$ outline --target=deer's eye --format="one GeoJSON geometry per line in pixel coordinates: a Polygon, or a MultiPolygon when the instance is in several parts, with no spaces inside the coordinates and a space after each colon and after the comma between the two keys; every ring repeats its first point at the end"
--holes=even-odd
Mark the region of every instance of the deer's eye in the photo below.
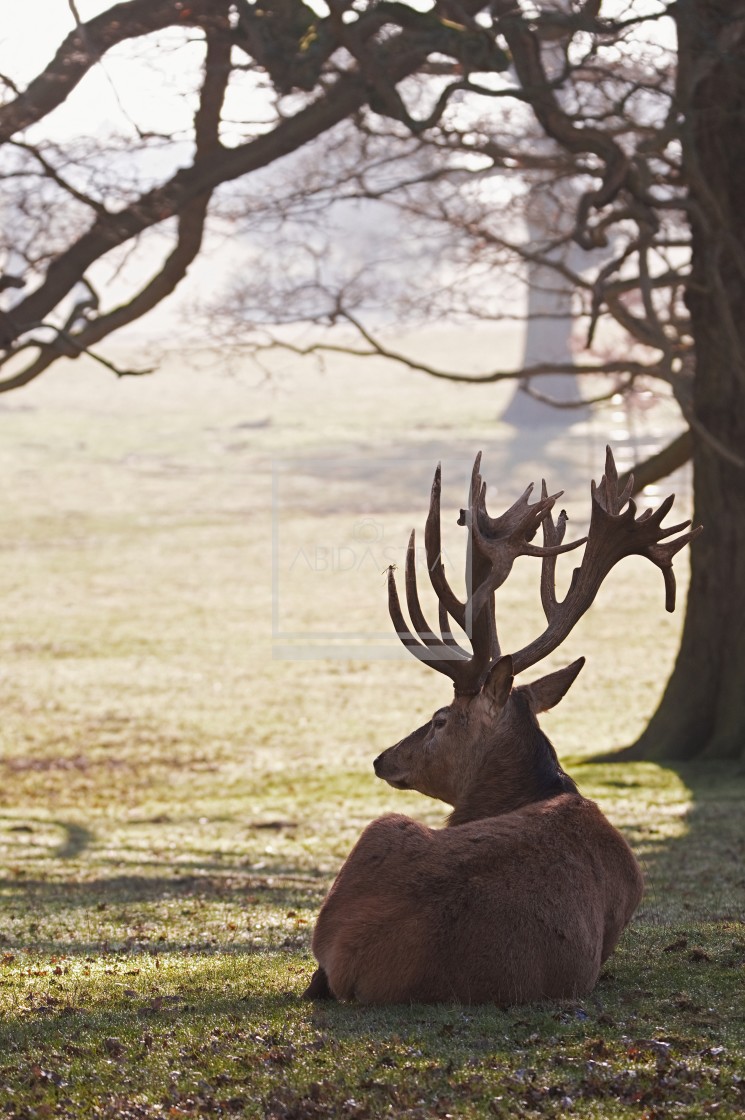
{"type": "Polygon", "coordinates": [[[433,728],[438,729],[444,727],[447,721],[447,714],[443,713],[438,713],[433,716],[432,720],[433,728]]]}

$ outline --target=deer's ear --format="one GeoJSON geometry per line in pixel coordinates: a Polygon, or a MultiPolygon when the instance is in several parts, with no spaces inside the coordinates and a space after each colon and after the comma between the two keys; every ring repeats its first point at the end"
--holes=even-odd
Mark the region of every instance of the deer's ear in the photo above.
{"type": "Polygon", "coordinates": [[[570,665],[545,676],[524,687],[524,693],[528,698],[532,708],[536,713],[548,710],[558,704],[569,689],[585,663],[585,658],[581,657],[570,665]]]}
{"type": "Polygon", "coordinates": [[[490,668],[482,688],[482,692],[489,697],[492,702],[501,708],[505,705],[513,684],[513,665],[511,656],[505,655],[497,660],[490,668]]]}

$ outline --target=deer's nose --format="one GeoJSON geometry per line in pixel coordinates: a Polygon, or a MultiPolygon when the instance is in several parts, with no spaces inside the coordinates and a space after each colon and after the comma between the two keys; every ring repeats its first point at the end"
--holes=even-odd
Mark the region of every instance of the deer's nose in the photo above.
{"type": "Polygon", "coordinates": [[[380,777],[380,767],[381,761],[383,757],[383,753],[374,759],[373,766],[376,775],[380,777]]]}

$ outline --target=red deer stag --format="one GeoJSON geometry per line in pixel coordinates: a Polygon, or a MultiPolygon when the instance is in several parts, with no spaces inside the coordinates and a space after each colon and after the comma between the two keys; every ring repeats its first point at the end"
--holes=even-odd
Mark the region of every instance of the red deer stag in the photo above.
{"type": "Polygon", "coordinates": [[[529,502],[532,486],[499,518],[488,516],[478,456],[474,467],[469,507],[458,520],[469,529],[466,602],[459,601],[445,578],[440,541],[440,467],[435,474],[425,532],[425,548],[431,581],[439,601],[439,637],[424,619],[416,586],[414,533],[409,542],[405,571],[406,600],[416,636],[410,632],[401,610],[393,572],[389,570],[389,611],[399,637],[413,654],[453,680],[454,701],[375,760],[375,773],[397,789],[414,789],[454,806],[446,828],[432,829],[402,815],[387,815],[368,825],[341,869],[321,909],[311,945],[319,965],[305,994],[309,998],[355,999],[368,1003],[454,1001],[505,1005],[587,995],[641,899],[642,874],[626,841],[560,767],[554,748],[538,726],[536,714],[556,706],[580,671],[584,658],[528,684],[513,687],[513,678],[554,651],[589,607],[609,570],[626,555],[644,555],[663,571],[668,611],[675,609],[673,557],[699,530],[692,530],[662,544],[691,523],[661,528],[674,497],[637,517],[630,483],[619,493],[617,470],[608,448],[604,478],[591,488],[591,521],[587,537],[564,545],[565,512],[554,522],[551,511],[560,493],[529,502]],[[512,654],[501,654],[495,622],[494,595],[519,555],[542,556],[541,600],[548,625],[538,637],[512,654]],[[563,601],[555,593],[555,556],[583,544],[587,546],[563,601]],[[470,635],[472,653],[455,641],[448,618],[470,635]],[[530,543],[541,525],[544,547],[530,543]]]}

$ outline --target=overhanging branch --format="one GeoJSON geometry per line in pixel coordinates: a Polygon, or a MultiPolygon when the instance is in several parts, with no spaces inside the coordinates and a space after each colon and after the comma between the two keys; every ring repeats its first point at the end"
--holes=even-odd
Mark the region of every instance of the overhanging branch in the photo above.
{"type": "Polygon", "coordinates": [[[435,366],[418,360],[385,345],[375,336],[349,311],[337,308],[334,318],[348,321],[368,344],[368,349],[322,341],[301,345],[276,337],[267,343],[257,343],[251,347],[256,353],[271,350],[285,350],[302,357],[323,354],[344,354],[360,358],[381,357],[437,379],[470,384],[487,384],[557,374],[595,375],[627,375],[633,379],[642,376],[669,380],[662,365],[626,360],[613,360],[579,364],[573,363],[542,362],[512,370],[498,369],[476,374],[468,374],[435,366]]]}
{"type": "MultiPolygon", "coordinates": [[[[0,144],[42,119],[63,102],[91,68],[110,49],[123,41],[144,36],[173,25],[175,21],[174,0],[124,0],[84,23],[78,22],[75,29],[65,39],[50,62],[22,93],[0,108],[0,144]]],[[[207,0],[193,0],[179,7],[178,20],[181,26],[203,25],[216,7],[207,0]]]]}
{"type": "Polygon", "coordinates": [[[640,493],[643,489],[667,477],[690,460],[693,450],[693,439],[691,431],[687,429],[658,452],[634,466],[619,477],[619,487],[624,488],[632,474],[634,479],[633,495],[640,493]]]}

